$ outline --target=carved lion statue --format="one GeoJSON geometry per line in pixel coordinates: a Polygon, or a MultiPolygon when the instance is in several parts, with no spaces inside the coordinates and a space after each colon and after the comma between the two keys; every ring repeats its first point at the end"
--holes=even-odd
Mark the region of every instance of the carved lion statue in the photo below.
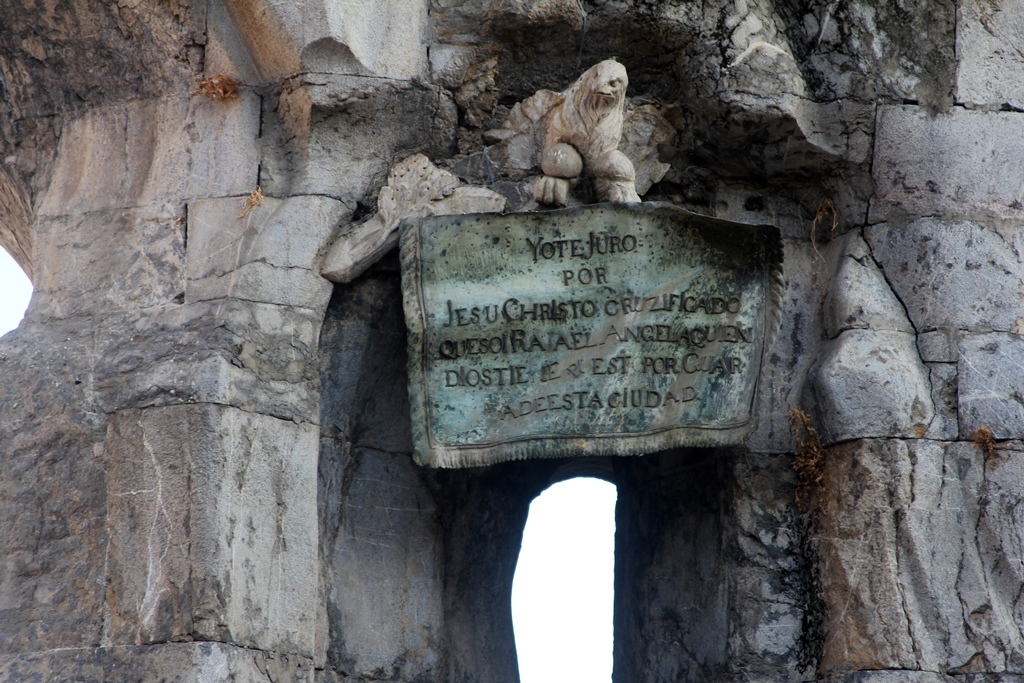
{"type": "Polygon", "coordinates": [[[629,158],[617,149],[622,135],[625,95],[629,80],[624,66],[614,60],[605,60],[588,69],[571,87],[560,93],[543,89],[514,107],[503,127],[515,131],[522,131],[529,123],[540,124],[543,149],[541,167],[544,175],[536,180],[533,187],[535,201],[547,204],[565,205],[570,183],[584,172],[595,179],[595,190],[600,201],[624,203],[641,201],[635,189],[635,170],[629,158]]]}

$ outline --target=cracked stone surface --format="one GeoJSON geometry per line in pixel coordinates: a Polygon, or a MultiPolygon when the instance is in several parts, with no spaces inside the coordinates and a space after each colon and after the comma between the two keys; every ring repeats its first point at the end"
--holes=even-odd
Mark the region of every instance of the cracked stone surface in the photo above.
{"type": "Polygon", "coordinates": [[[300,495],[315,488],[315,425],[302,425],[222,407],[199,405],[120,411],[110,417],[107,438],[108,463],[107,514],[111,532],[109,601],[111,612],[111,640],[116,643],[164,642],[188,637],[223,640],[259,649],[312,655],[316,589],[314,560],[316,551],[315,501],[300,495]]]}
{"type": "Polygon", "coordinates": [[[960,674],[1019,670],[1024,643],[1019,630],[1021,565],[1020,500],[1013,490],[1021,475],[1020,442],[1008,442],[989,457],[974,443],[915,440],[863,440],[835,446],[827,452],[822,505],[822,587],[834,608],[829,610],[822,669],[835,673],[860,669],[909,669],[960,674]]]}
{"type": "Polygon", "coordinates": [[[880,222],[905,216],[912,218],[928,216],[962,218],[984,216],[991,219],[1019,221],[1024,213],[1024,172],[1016,161],[1024,150],[1021,133],[1024,128],[1024,115],[1018,112],[974,111],[958,108],[945,115],[933,115],[913,106],[881,106],[878,110],[873,174],[877,192],[871,203],[870,222],[880,222]]]}
{"type": "Polygon", "coordinates": [[[852,234],[846,241],[846,247],[842,252],[842,258],[824,301],[826,332],[831,339],[843,332],[854,329],[866,329],[914,334],[915,330],[908,319],[902,304],[895,296],[873,259],[870,248],[858,234],[852,234]]]}
{"type": "Polygon", "coordinates": [[[958,388],[960,431],[961,438],[969,438],[975,429],[988,426],[996,439],[1018,439],[1024,437],[1024,387],[1021,382],[1024,365],[1024,340],[1021,336],[1004,333],[966,335],[960,342],[958,388]]]}
{"type": "Polygon", "coordinates": [[[832,338],[825,346],[819,363],[813,370],[812,389],[815,402],[811,411],[818,419],[824,443],[833,443],[855,438],[894,436],[923,437],[935,415],[929,371],[922,362],[917,348],[915,331],[902,304],[890,288],[869,247],[857,233],[850,233],[840,244],[838,265],[823,301],[826,333],[832,338]]]}
{"type": "Polygon", "coordinates": [[[956,100],[965,104],[981,108],[998,108],[1004,104],[1019,109],[1024,108],[1024,42],[1024,7],[1017,3],[972,2],[968,0],[958,0],[957,29],[957,51],[961,56],[957,66],[956,100]]]}
{"type": "Polygon", "coordinates": [[[873,253],[898,297],[905,305],[915,328],[922,333],[940,329],[994,330],[1007,331],[1020,328],[1018,321],[1024,320],[1024,271],[1021,266],[1024,255],[1024,237],[1019,228],[993,229],[973,221],[958,221],[924,218],[905,225],[883,224],[869,227],[864,231],[873,253]]]}
{"type": "MultiPolygon", "coordinates": [[[[0,463],[0,513],[5,521],[0,532],[6,549],[0,567],[0,659],[40,649],[96,647],[100,644],[103,630],[104,559],[108,533],[103,513],[106,502],[106,475],[103,448],[103,419],[92,392],[92,371],[86,342],[91,328],[77,324],[64,328],[60,346],[42,343],[42,330],[26,325],[0,339],[0,439],[6,448],[0,463]]],[[[52,325],[45,330],[48,335],[59,334],[60,326],[52,325]]]]}

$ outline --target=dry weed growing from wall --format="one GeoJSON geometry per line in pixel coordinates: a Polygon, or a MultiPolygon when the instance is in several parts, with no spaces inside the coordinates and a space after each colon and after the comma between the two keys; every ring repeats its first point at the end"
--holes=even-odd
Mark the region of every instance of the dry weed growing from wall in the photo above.
{"type": "Polygon", "coordinates": [[[244,200],[242,209],[238,217],[240,219],[244,218],[254,209],[264,203],[265,196],[262,191],[261,187],[257,186],[255,190],[244,200]]]}
{"type": "Polygon", "coordinates": [[[801,512],[809,512],[820,491],[824,475],[824,452],[818,435],[812,424],[811,417],[803,411],[795,408],[789,410],[788,417],[794,433],[796,454],[793,462],[798,478],[795,498],[801,512]]]}
{"type": "Polygon", "coordinates": [[[983,452],[987,461],[995,455],[997,447],[997,443],[993,436],[991,429],[986,426],[981,426],[971,432],[971,437],[983,452]]]}
{"type": "Polygon", "coordinates": [[[789,411],[788,416],[795,437],[795,453],[793,464],[797,477],[795,496],[799,517],[799,544],[802,557],[801,568],[801,580],[804,592],[804,601],[798,665],[802,671],[817,671],[825,638],[826,608],[821,581],[819,545],[822,532],[821,514],[825,453],[810,416],[804,411],[794,408],[789,411]]]}
{"type": "Polygon", "coordinates": [[[191,96],[203,96],[215,101],[224,101],[236,99],[240,88],[243,84],[242,82],[229,76],[223,74],[219,74],[206,78],[201,78],[195,79],[198,87],[191,92],[191,96]]]}
{"type": "Polygon", "coordinates": [[[810,239],[816,255],[820,256],[817,247],[817,239],[818,227],[830,218],[830,228],[828,234],[829,242],[833,239],[839,223],[838,213],[832,199],[826,196],[821,199],[815,215],[812,221],[810,239]]]}
{"type": "Polygon", "coordinates": [[[819,280],[820,275],[819,268],[819,263],[824,262],[824,258],[819,251],[817,245],[819,226],[830,225],[827,234],[828,241],[834,239],[839,222],[839,216],[833,201],[830,197],[825,196],[821,198],[811,225],[810,234],[810,240],[816,260],[811,279],[812,286],[818,288],[820,292],[819,302],[819,314],[823,308],[828,293],[829,283],[822,284],[819,280]]]}

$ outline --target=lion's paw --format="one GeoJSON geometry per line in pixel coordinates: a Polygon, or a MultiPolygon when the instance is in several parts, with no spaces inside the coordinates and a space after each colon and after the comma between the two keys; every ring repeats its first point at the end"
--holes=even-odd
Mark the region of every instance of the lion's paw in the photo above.
{"type": "Polygon", "coordinates": [[[544,175],[535,179],[533,183],[533,195],[535,200],[539,203],[558,206],[565,206],[567,202],[568,193],[570,186],[570,181],[566,179],[553,177],[544,175]]]}

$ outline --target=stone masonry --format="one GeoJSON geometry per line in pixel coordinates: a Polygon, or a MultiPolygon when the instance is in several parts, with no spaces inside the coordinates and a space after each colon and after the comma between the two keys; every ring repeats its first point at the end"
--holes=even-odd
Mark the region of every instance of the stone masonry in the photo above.
{"type": "MultiPolygon", "coordinates": [[[[976,683],[1024,681],[1024,3],[1017,0],[370,0],[361,4],[328,0],[8,0],[0,10],[0,241],[34,281],[27,319],[0,344],[0,681],[235,681],[240,683],[517,682],[508,594],[529,501],[556,480],[593,473],[617,484],[615,683],[818,681],[833,683],[976,683]],[[419,153],[463,181],[501,194],[511,211],[534,210],[528,160],[488,137],[517,103],[541,88],[561,90],[591,65],[613,56],[629,70],[624,151],[634,160],[641,197],[736,221],[776,225],[784,235],[786,287],[759,383],[753,430],[742,448],[678,450],[639,457],[525,461],[465,470],[427,470],[412,464],[398,257],[390,251],[350,282],[336,284],[320,275],[327,250],[358,232],[395,164],[419,153]],[[789,410],[808,414],[821,441],[815,479],[799,482],[789,410]],[[208,98],[197,80],[216,78],[228,89],[208,98]]],[[[582,182],[571,201],[590,202],[594,193],[582,182]]]]}

